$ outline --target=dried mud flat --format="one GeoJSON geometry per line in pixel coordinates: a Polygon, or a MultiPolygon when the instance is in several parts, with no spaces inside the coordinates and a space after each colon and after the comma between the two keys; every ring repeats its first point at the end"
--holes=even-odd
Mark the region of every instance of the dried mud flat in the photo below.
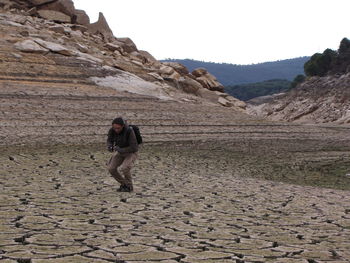
{"type": "Polygon", "coordinates": [[[117,184],[106,172],[105,163],[110,155],[101,144],[81,146],[75,145],[61,145],[49,147],[3,147],[1,159],[0,204],[0,262],[161,262],[166,263],[191,262],[350,262],[350,178],[328,172],[336,166],[346,166],[349,162],[349,153],[346,145],[339,143],[337,150],[325,151],[329,144],[328,140],[304,143],[293,140],[260,140],[247,142],[234,141],[146,143],[141,150],[139,159],[134,171],[135,193],[116,193],[117,184]],[[325,174],[329,175],[323,183],[343,190],[310,186],[316,185],[325,174]],[[295,182],[299,185],[277,181],[295,182]]]}
{"type": "Polygon", "coordinates": [[[228,262],[350,262],[350,178],[346,176],[350,166],[350,151],[349,128],[344,126],[309,126],[267,122],[229,109],[193,102],[163,101],[84,84],[47,82],[35,80],[7,80],[1,80],[0,143],[0,261],[5,263],[80,262],[159,262],[165,263],[228,262]],[[110,155],[103,144],[111,120],[116,114],[124,116],[134,124],[139,125],[145,140],[135,172],[135,193],[116,193],[117,184],[107,173],[105,163],[110,155]]]}
{"type": "Polygon", "coordinates": [[[345,175],[350,172],[350,150],[349,127],[326,125],[296,125],[264,121],[235,110],[213,105],[200,98],[187,95],[176,101],[166,101],[99,87],[89,81],[90,76],[104,77],[110,74],[109,70],[92,63],[52,53],[41,55],[22,53],[14,49],[13,44],[23,39],[23,35],[44,36],[49,32],[40,28],[26,30],[26,26],[4,21],[0,31],[0,223],[0,261],[5,263],[96,262],[161,262],[165,263],[280,262],[350,262],[350,177],[345,175]],[[146,143],[140,153],[140,157],[135,172],[135,193],[116,193],[117,183],[106,173],[105,164],[110,155],[104,148],[103,142],[111,120],[119,114],[140,127],[146,143]]]}

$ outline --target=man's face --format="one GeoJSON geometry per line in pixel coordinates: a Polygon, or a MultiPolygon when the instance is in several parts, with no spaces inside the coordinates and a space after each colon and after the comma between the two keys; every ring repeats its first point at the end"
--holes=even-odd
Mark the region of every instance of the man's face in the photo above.
{"type": "Polygon", "coordinates": [[[112,124],[112,127],[116,133],[119,133],[117,134],[121,133],[122,130],[124,126],[119,124],[112,124]]]}

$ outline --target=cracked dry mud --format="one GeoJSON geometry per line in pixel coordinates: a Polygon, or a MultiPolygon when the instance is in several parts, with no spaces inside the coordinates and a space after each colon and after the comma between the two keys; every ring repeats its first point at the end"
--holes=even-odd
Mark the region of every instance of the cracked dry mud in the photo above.
{"type": "MultiPolygon", "coordinates": [[[[134,171],[135,193],[116,193],[117,183],[106,173],[105,162],[109,156],[101,144],[81,146],[72,145],[36,148],[26,147],[3,147],[2,166],[0,189],[0,262],[31,262],[35,263],[58,262],[159,262],[165,263],[232,262],[350,262],[350,191],[306,186],[311,181],[300,181],[298,185],[259,179],[256,175],[270,174],[281,162],[291,170],[283,169],[281,163],[279,171],[294,181],[297,175],[292,168],[300,157],[291,158],[285,150],[264,158],[264,166],[258,166],[266,149],[259,147],[253,152],[240,143],[228,141],[214,144],[194,142],[145,143],[134,171]]],[[[303,144],[295,141],[287,147],[305,151],[303,144]]],[[[281,142],[269,142],[269,150],[281,149],[281,142]]],[[[307,146],[310,151],[328,144],[324,143],[307,146]]],[[[313,168],[318,160],[309,153],[308,159],[313,161],[313,168]]],[[[316,169],[308,169],[313,173],[316,169]]]]}
{"type": "Polygon", "coordinates": [[[65,83],[49,83],[32,80],[8,80],[1,80],[0,143],[0,261],[5,263],[88,262],[161,262],[165,263],[228,262],[350,262],[350,177],[344,175],[349,174],[350,161],[349,126],[295,125],[262,121],[232,110],[199,103],[183,103],[159,100],[100,88],[92,85],[65,83]],[[145,140],[135,171],[135,193],[116,193],[117,184],[107,173],[105,163],[110,156],[103,143],[111,121],[116,114],[124,116],[132,123],[139,125],[145,140]]]}
{"type": "MultiPolygon", "coordinates": [[[[41,263],[132,262],[195,263],[252,262],[311,263],[326,262],[341,263],[350,262],[350,176],[350,152],[349,127],[330,125],[299,125],[264,121],[230,109],[212,105],[197,97],[184,101],[165,101],[99,87],[88,81],[87,77],[108,75],[108,71],[89,63],[51,53],[45,55],[20,53],[13,48],[13,43],[22,40],[21,28],[1,26],[0,33],[0,255],[0,263],[41,263]],[[107,173],[105,163],[110,155],[103,144],[111,121],[118,114],[140,127],[145,140],[135,171],[135,193],[116,193],[117,184],[107,173]]],[[[29,33],[48,34],[47,30],[39,28],[29,33]]]]}

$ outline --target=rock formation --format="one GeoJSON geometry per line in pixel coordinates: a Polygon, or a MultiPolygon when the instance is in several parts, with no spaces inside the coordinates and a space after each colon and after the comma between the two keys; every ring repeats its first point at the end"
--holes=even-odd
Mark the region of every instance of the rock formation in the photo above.
{"type": "Polygon", "coordinates": [[[280,120],[303,123],[327,123],[350,124],[350,40],[344,37],[340,43],[338,50],[327,49],[322,53],[316,53],[305,63],[304,68],[306,76],[301,75],[297,76],[293,82],[292,89],[284,94],[277,95],[269,98],[257,99],[249,106],[249,112],[275,120],[280,120]]]}
{"type": "MultiPolygon", "coordinates": [[[[75,9],[74,4],[72,1],[73,0],[58,0],[54,1],[51,1],[44,4],[39,4],[41,5],[36,4],[34,5],[39,6],[39,10],[50,10],[63,13],[71,18],[73,17],[75,13],[75,9]]],[[[37,1],[32,1],[35,2],[37,1]]]]}
{"type": "MultiPolygon", "coordinates": [[[[150,92],[163,98],[178,99],[182,97],[194,97],[189,101],[204,101],[241,110],[245,108],[245,104],[223,92],[224,88],[216,79],[216,78],[204,69],[198,69],[190,73],[185,66],[178,63],[162,63],[158,61],[147,51],[139,50],[136,45],[129,37],[115,37],[103,14],[100,12],[98,22],[91,23],[89,18],[83,10],[76,10],[71,0],[12,0],[0,0],[0,7],[7,11],[11,9],[12,15],[5,16],[14,22],[2,22],[15,26],[16,30],[20,31],[19,35],[9,40],[17,51],[45,56],[49,53],[65,56],[69,60],[75,60],[86,61],[94,65],[89,66],[94,68],[90,76],[85,77],[104,85],[111,83],[112,78],[115,82],[119,77],[114,76],[118,70],[125,71],[124,75],[133,74],[134,81],[139,78],[146,82],[151,82],[147,86],[157,87],[158,92],[150,92]],[[96,72],[105,72],[97,77],[105,79],[97,79],[96,72]]],[[[144,94],[148,91],[142,91],[138,88],[130,87],[130,91],[144,94]]],[[[113,84],[112,88],[121,87],[125,90],[124,84],[120,85],[113,84]]]]}
{"type": "Polygon", "coordinates": [[[104,39],[108,41],[109,39],[113,37],[113,33],[108,24],[103,14],[100,11],[98,21],[89,25],[88,26],[88,31],[93,34],[96,35],[101,35],[105,38],[104,39]]]}
{"type": "Polygon", "coordinates": [[[195,76],[196,80],[202,84],[202,86],[210,90],[223,92],[224,91],[224,87],[218,82],[216,78],[205,69],[203,68],[197,68],[199,69],[195,69],[192,73],[193,76],[195,76]]]}
{"type": "Polygon", "coordinates": [[[332,75],[324,77],[311,77],[302,84],[283,95],[276,96],[269,101],[262,101],[262,103],[253,105],[249,105],[249,112],[256,115],[266,117],[273,120],[280,120],[303,123],[327,123],[350,124],[350,73],[340,75],[332,75]]]}

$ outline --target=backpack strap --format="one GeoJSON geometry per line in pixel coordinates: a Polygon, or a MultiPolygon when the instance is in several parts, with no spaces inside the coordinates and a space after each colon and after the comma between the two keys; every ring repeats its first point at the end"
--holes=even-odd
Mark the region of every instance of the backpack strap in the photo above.
{"type": "Polygon", "coordinates": [[[128,140],[131,132],[131,130],[133,130],[132,126],[130,124],[126,132],[127,136],[127,138],[128,140]]]}

